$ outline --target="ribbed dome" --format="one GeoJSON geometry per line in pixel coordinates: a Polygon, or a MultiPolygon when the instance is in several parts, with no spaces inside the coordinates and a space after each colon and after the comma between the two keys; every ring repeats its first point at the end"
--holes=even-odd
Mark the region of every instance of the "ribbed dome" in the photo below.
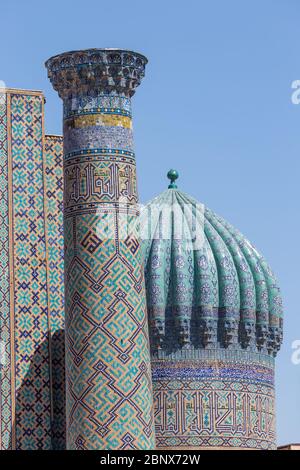
{"type": "Polygon", "coordinates": [[[275,277],[266,261],[243,235],[223,219],[188,195],[178,190],[173,182],[168,189],[149,203],[144,210],[142,223],[144,244],[146,287],[152,352],[162,350],[166,353],[172,353],[179,349],[227,348],[255,351],[276,355],[282,341],[282,302],[279,288],[275,277]]]}

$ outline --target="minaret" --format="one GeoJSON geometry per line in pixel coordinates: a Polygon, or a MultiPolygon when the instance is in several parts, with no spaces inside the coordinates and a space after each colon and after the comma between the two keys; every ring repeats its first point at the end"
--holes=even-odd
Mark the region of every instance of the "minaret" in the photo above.
{"type": "Polygon", "coordinates": [[[64,113],[64,219],[65,265],[66,355],[67,449],[154,449],[154,436],[151,381],[143,270],[138,231],[134,229],[138,218],[135,157],[133,145],[131,98],[144,75],[147,58],[137,53],[125,50],[107,49],[92,49],[64,53],[50,58],[46,63],[49,79],[63,101],[64,113]]]}

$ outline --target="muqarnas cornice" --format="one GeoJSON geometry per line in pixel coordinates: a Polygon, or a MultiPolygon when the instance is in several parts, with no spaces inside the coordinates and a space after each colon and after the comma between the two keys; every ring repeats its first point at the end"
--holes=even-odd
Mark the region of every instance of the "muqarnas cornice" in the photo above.
{"type": "Polygon", "coordinates": [[[48,71],[48,76],[54,88],[62,99],[72,98],[74,96],[83,95],[94,96],[100,93],[115,93],[124,95],[128,97],[133,96],[145,73],[145,67],[148,61],[146,57],[138,53],[126,50],[114,49],[87,49],[89,50],[72,51],[51,57],[45,64],[48,71]]]}

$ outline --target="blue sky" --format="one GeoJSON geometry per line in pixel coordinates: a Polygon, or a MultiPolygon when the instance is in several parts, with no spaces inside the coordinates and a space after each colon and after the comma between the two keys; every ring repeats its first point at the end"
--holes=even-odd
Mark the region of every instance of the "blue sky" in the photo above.
{"type": "Polygon", "coordinates": [[[61,133],[61,103],[48,81],[44,61],[52,55],[69,50],[93,47],[116,47],[132,49],[145,54],[149,60],[144,81],[134,97],[134,122],[140,198],[144,203],[167,187],[166,173],[171,166],[180,172],[178,185],[239,228],[266,257],[279,278],[284,298],[285,312],[284,344],[277,360],[277,419],[279,444],[300,441],[300,367],[291,363],[292,341],[300,338],[300,293],[299,284],[300,252],[299,247],[300,105],[291,104],[291,81],[300,79],[299,30],[300,4],[297,0],[222,0],[150,1],[54,0],[50,2],[11,0],[1,5],[0,79],[10,87],[42,89],[46,96],[46,130],[50,133],[61,133]]]}

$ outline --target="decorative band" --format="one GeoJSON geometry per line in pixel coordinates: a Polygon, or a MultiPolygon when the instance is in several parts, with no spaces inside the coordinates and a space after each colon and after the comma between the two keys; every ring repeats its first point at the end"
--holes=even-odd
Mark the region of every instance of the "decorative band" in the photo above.
{"type": "Polygon", "coordinates": [[[75,164],[94,162],[117,163],[123,163],[128,164],[135,165],[135,158],[130,157],[126,156],[116,155],[86,155],[82,156],[78,156],[66,159],[64,167],[66,168],[75,164]]]}
{"type": "Polygon", "coordinates": [[[274,369],[255,363],[250,364],[236,363],[228,363],[220,361],[216,362],[209,362],[205,361],[201,362],[186,361],[182,363],[165,361],[165,363],[152,361],[152,376],[153,382],[165,380],[192,380],[196,381],[203,380],[215,380],[244,381],[253,383],[274,386],[274,369]]]}
{"type": "Polygon", "coordinates": [[[65,114],[64,119],[67,119],[71,117],[85,115],[96,114],[98,113],[110,115],[119,115],[127,117],[132,118],[132,116],[130,112],[121,108],[109,108],[99,107],[95,107],[93,108],[82,110],[78,110],[70,111],[65,114]]]}
{"type": "Polygon", "coordinates": [[[96,148],[94,149],[84,149],[76,151],[71,152],[64,155],[64,160],[68,160],[68,159],[76,156],[80,156],[101,155],[117,155],[117,156],[121,155],[128,156],[134,158],[135,158],[135,153],[130,151],[118,149],[102,148],[96,148]]]}
{"type": "Polygon", "coordinates": [[[113,114],[95,113],[97,114],[88,114],[80,115],[69,118],[65,120],[65,125],[69,128],[80,129],[88,127],[93,127],[97,126],[101,127],[121,127],[129,129],[132,129],[132,121],[130,117],[121,115],[113,114]]]}
{"type": "Polygon", "coordinates": [[[236,436],[232,437],[224,436],[183,436],[185,435],[167,437],[165,436],[156,436],[156,444],[158,449],[163,450],[175,450],[177,449],[181,451],[186,450],[198,450],[202,447],[214,450],[212,449],[224,450],[224,448],[235,449],[240,450],[241,448],[246,449],[276,450],[276,445],[272,439],[261,439],[252,437],[248,438],[236,436]]]}
{"type": "Polygon", "coordinates": [[[201,362],[217,364],[219,362],[249,364],[259,364],[269,368],[275,368],[275,361],[274,357],[269,355],[266,353],[237,349],[215,348],[217,349],[198,349],[188,350],[182,349],[168,354],[164,351],[159,350],[157,356],[152,357],[153,362],[158,366],[160,360],[164,366],[168,366],[173,363],[177,363],[177,367],[181,367],[181,365],[185,360],[196,364],[201,362]]]}
{"type": "Polygon", "coordinates": [[[98,213],[102,211],[106,213],[117,213],[138,216],[140,212],[139,206],[138,208],[136,198],[132,198],[132,203],[123,204],[116,202],[112,203],[111,201],[103,202],[95,202],[91,203],[81,204],[74,205],[68,208],[64,208],[64,217],[67,218],[83,214],[93,214],[98,213]]]}

